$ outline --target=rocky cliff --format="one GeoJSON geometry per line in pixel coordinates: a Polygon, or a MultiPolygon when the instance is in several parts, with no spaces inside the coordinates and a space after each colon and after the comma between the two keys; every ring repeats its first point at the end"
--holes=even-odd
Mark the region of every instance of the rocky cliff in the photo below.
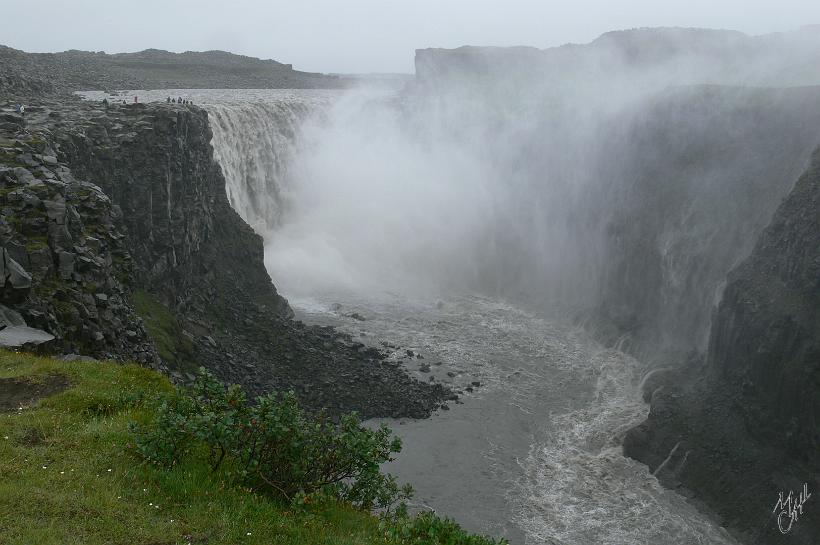
{"type": "Polygon", "coordinates": [[[222,172],[214,160],[207,114],[199,108],[173,104],[109,105],[58,98],[31,102],[24,117],[6,112],[2,135],[4,241],[7,277],[1,303],[29,323],[56,337],[51,350],[146,361],[167,369],[179,380],[185,380],[195,366],[204,365],[226,381],[240,383],[254,395],[272,389],[294,389],[307,406],[338,412],[357,409],[363,416],[425,416],[451,394],[445,388],[415,381],[396,365],[385,362],[382,354],[328,328],[312,327],[291,320],[287,302],[278,295],[263,265],[263,242],[228,204],[222,172]]]}
{"type": "Polygon", "coordinates": [[[6,113],[0,126],[0,249],[2,261],[0,282],[3,344],[15,346],[48,341],[51,351],[80,352],[94,356],[132,359],[156,367],[160,365],[152,343],[128,298],[133,284],[134,267],[124,239],[122,218],[119,210],[97,186],[74,178],[70,170],[56,158],[55,143],[50,133],[25,131],[23,117],[6,113]]]}
{"type": "Polygon", "coordinates": [[[816,456],[820,445],[820,149],[757,242],[751,255],[729,274],[727,287],[713,320],[706,364],[698,373],[674,373],[671,378],[650,381],[651,411],[647,420],[629,433],[623,446],[626,454],[646,463],[665,485],[679,487],[725,519],[726,523],[737,530],[745,543],[815,543],[820,531],[820,511],[811,497],[791,525],[776,505],[780,494],[794,491],[795,500],[806,484],[810,493],[820,490],[820,465],[816,456]],[[791,527],[785,535],[780,529],[791,527]]]}

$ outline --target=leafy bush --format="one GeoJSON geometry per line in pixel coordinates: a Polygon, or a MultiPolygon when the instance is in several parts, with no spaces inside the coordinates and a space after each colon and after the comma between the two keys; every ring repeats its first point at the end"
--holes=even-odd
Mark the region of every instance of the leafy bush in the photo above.
{"type": "Polygon", "coordinates": [[[310,415],[302,411],[293,392],[280,395],[272,393],[258,398],[255,404],[249,404],[242,389],[236,385],[226,388],[211,374],[201,368],[191,391],[178,391],[172,396],[159,399],[153,421],[143,426],[131,425],[138,453],[147,461],[165,466],[175,465],[185,456],[206,450],[213,471],[223,471],[234,483],[295,503],[322,497],[337,499],[365,509],[388,508],[396,502],[410,497],[413,489],[398,486],[393,476],[381,473],[380,466],[401,449],[401,443],[386,426],[373,430],[363,427],[355,414],[344,415],[337,424],[322,413],[310,415]]]}
{"type": "Polygon", "coordinates": [[[447,518],[443,519],[431,512],[425,512],[413,517],[407,516],[406,511],[402,509],[395,513],[383,515],[381,526],[387,538],[405,545],[507,545],[507,541],[503,538],[499,540],[471,534],[465,531],[455,522],[447,518]]]}

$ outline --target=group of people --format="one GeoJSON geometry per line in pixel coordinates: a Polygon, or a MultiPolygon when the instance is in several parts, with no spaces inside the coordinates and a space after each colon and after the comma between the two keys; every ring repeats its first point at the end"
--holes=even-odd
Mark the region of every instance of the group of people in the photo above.
{"type": "MultiPolygon", "coordinates": [[[[110,104],[111,104],[107,98],[103,98],[102,101],[102,103],[106,109],[108,109],[110,104]]],[[[126,100],[122,100],[122,104],[124,105],[128,105],[127,104],[126,100]]],[[[136,96],[134,101],[136,104],[136,101],[137,103],[136,96]]]]}
{"type": "MultiPolygon", "coordinates": [[[[192,100],[184,99],[181,97],[175,99],[169,96],[165,99],[167,103],[176,103],[180,104],[189,105],[193,104],[192,100]]],[[[108,110],[110,103],[107,98],[103,98],[102,103],[108,110]]],[[[24,106],[18,104],[16,110],[19,113],[23,113],[24,106]]],[[[133,99],[134,104],[138,104],[138,96],[134,96],[133,99]]],[[[126,100],[122,100],[122,105],[127,105],[126,100]]]]}
{"type": "Polygon", "coordinates": [[[190,100],[179,97],[175,99],[169,96],[165,99],[167,103],[175,103],[187,105],[192,104],[194,103],[190,100]]]}

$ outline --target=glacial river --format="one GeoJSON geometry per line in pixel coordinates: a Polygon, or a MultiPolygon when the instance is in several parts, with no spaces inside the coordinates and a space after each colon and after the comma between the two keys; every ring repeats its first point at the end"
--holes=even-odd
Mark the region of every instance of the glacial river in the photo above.
{"type": "MultiPolygon", "coordinates": [[[[386,341],[400,347],[391,357],[405,361],[411,372],[421,380],[434,379],[464,392],[461,402],[424,420],[385,420],[404,440],[403,452],[386,469],[417,489],[413,507],[436,510],[476,532],[507,537],[513,545],[604,545],[711,545],[735,543],[730,537],[676,493],[662,488],[645,466],[623,456],[619,444],[622,433],[645,417],[648,408],[640,398],[641,363],[621,352],[602,347],[581,330],[545,320],[533,313],[500,301],[477,296],[458,296],[426,301],[409,301],[395,295],[363,298],[338,293],[321,297],[290,297],[291,304],[304,321],[332,324],[373,345],[386,341]],[[423,359],[406,357],[406,349],[422,355],[423,359]],[[355,313],[367,318],[363,322],[343,315],[355,313]],[[422,363],[430,364],[430,373],[418,371],[422,363]],[[481,383],[470,392],[464,390],[474,382],[481,383]]],[[[288,296],[286,279],[280,283],[288,296]]]]}

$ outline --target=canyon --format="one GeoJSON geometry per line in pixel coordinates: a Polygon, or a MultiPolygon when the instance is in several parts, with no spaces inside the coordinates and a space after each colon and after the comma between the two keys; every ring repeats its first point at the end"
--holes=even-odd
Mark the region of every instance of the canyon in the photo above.
{"type": "Polygon", "coordinates": [[[8,327],[31,327],[53,338],[33,348],[45,352],[140,361],[185,383],[200,365],[254,393],[293,388],[308,407],[390,419],[418,446],[398,461],[401,478],[421,480],[421,498],[475,529],[505,535],[517,543],[634,543],[636,532],[651,543],[811,543],[820,532],[820,517],[810,501],[787,535],[777,525],[777,493],[818,488],[820,400],[819,230],[820,34],[811,29],[756,38],[729,31],[647,29],[606,34],[589,44],[549,49],[468,47],[417,50],[415,80],[391,90],[327,90],[348,85],[338,78],[299,73],[282,64],[207,54],[168,55],[153,51],[123,57],[74,52],[45,57],[4,50],[0,60],[4,112],[0,129],[4,317],[8,327]],[[78,67],[84,78],[52,77],[56,64],[78,67]],[[231,72],[218,63],[231,61],[256,68],[231,72]],[[20,100],[28,106],[24,117],[9,110],[20,100]],[[167,103],[177,93],[197,105],[167,103]],[[180,72],[178,62],[198,66],[180,72]]]}

